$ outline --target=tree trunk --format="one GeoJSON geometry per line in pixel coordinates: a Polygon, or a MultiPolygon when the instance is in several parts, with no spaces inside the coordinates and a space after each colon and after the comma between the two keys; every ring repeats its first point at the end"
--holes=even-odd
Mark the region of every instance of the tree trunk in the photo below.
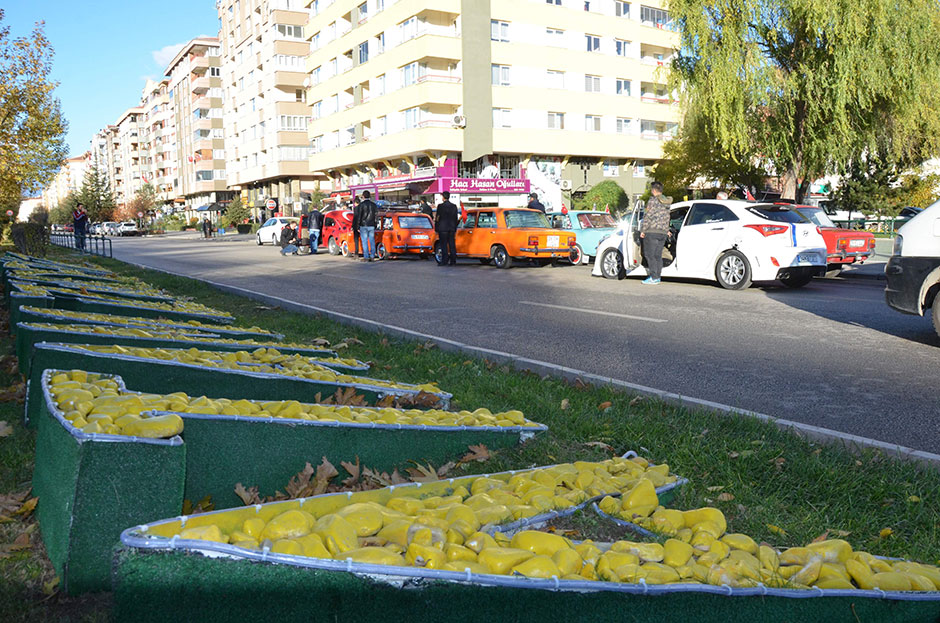
{"type": "Polygon", "coordinates": [[[784,199],[796,201],[800,185],[798,181],[798,171],[797,167],[792,165],[781,175],[782,185],[782,190],[781,199],[784,199]]]}

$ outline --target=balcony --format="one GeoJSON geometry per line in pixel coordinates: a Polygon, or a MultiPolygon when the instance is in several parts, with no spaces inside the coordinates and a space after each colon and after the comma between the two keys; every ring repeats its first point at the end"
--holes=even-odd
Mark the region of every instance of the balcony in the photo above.
{"type": "Polygon", "coordinates": [[[191,81],[191,88],[192,92],[197,93],[205,93],[209,91],[210,85],[210,79],[207,77],[202,77],[191,81]]]}
{"type": "Polygon", "coordinates": [[[208,130],[212,129],[212,119],[207,117],[201,118],[195,120],[193,124],[193,128],[197,130],[208,130]]]}
{"type": "Polygon", "coordinates": [[[195,56],[191,58],[191,70],[193,73],[202,74],[206,73],[209,67],[209,58],[206,56],[195,56]]]}
{"type": "Polygon", "coordinates": [[[194,97],[192,101],[192,109],[207,109],[211,108],[211,101],[209,97],[203,94],[201,94],[194,97]]]}

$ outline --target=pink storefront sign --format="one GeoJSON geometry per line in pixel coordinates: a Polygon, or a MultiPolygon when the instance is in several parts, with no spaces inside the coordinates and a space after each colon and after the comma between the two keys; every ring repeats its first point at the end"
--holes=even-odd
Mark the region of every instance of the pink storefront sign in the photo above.
{"type": "Polygon", "coordinates": [[[528,179],[489,179],[467,178],[440,178],[432,185],[428,192],[433,193],[447,192],[458,193],[491,194],[518,194],[529,193],[530,183],[528,179]]]}

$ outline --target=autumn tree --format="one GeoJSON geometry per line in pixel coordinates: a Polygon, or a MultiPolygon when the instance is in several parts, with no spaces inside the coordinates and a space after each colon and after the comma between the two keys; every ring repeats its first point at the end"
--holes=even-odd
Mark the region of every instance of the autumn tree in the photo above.
{"type": "Polygon", "coordinates": [[[107,175],[98,165],[96,158],[86,170],[79,196],[87,211],[91,222],[102,222],[111,220],[116,207],[113,193],[107,175]]]}
{"type": "Polygon", "coordinates": [[[934,0],[873,0],[864,3],[824,0],[671,0],[668,7],[682,35],[671,73],[672,86],[681,94],[685,107],[700,111],[707,120],[708,138],[736,162],[748,162],[757,157],[764,159],[784,182],[784,197],[801,200],[813,180],[829,172],[844,172],[867,152],[883,153],[900,166],[922,161],[937,151],[940,134],[940,72],[940,11],[934,0]]]}
{"type": "Polygon", "coordinates": [[[54,50],[44,34],[43,23],[39,22],[29,36],[12,39],[9,27],[3,25],[4,11],[0,8],[0,210],[18,210],[22,196],[41,190],[52,178],[61,165],[67,154],[64,138],[67,124],[62,114],[59,101],[53,94],[57,83],[49,79],[54,50]]]}

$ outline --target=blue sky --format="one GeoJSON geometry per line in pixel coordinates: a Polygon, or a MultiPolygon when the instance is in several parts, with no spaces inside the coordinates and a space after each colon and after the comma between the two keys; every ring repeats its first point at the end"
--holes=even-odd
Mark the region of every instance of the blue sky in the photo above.
{"type": "Polygon", "coordinates": [[[88,149],[92,135],[101,128],[116,121],[122,112],[137,103],[147,78],[160,77],[180,45],[199,35],[217,36],[218,20],[214,0],[160,0],[146,3],[129,0],[8,0],[2,4],[6,14],[3,23],[11,28],[11,37],[25,36],[32,31],[34,22],[44,20],[46,34],[55,50],[52,77],[60,83],[56,92],[69,123],[68,142],[71,156],[76,156],[88,149]]]}

